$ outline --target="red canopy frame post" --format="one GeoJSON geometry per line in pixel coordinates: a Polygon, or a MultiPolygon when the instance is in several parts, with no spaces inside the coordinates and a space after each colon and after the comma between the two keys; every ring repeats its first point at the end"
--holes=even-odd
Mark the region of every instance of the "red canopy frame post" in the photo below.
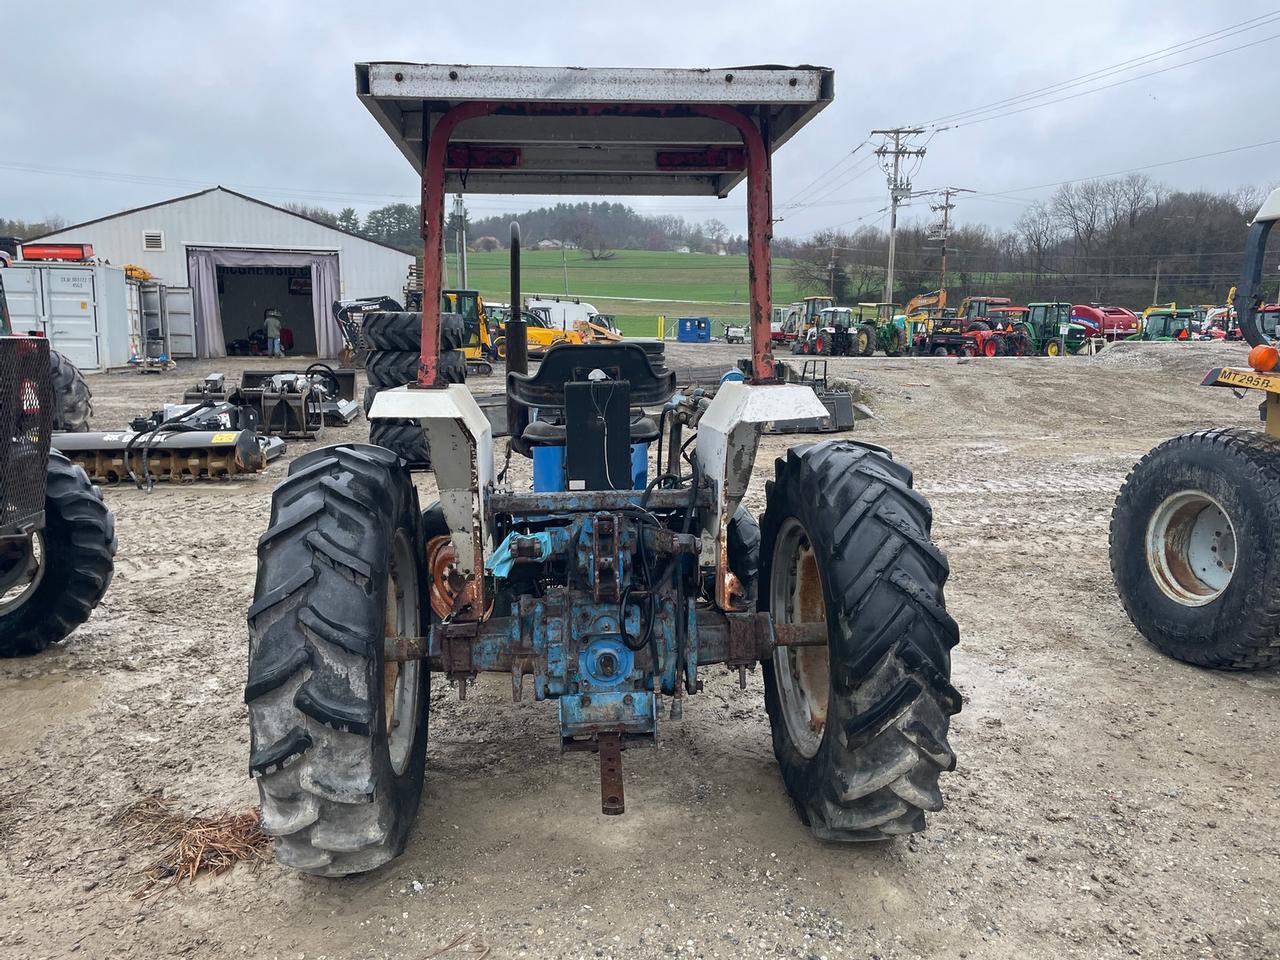
{"type": "Polygon", "coordinates": [[[608,103],[536,104],[517,102],[470,102],[454,107],[442,115],[428,135],[421,180],[421,232],[423,239],[422,298],[422,330],[418,385],[438,389],[446,385],[439,375],[441,286],[444,273],[443,236],[446,169],[449,141],[460,122],[497,113],[583,115],[702,116],[729,124],[738,130],[746,150],[750,321],[752,346],[751,381],[758,384],[776,381],[770,329],[771,302],[772,183],[767,134],[750,117],[734,107],[711,104],[624,104],[608,103]]]}

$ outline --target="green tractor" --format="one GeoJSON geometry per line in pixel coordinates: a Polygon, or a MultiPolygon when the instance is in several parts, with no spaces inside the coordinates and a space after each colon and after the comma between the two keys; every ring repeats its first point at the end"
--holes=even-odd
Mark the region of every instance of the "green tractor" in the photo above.
{"type": "Polygon", "coordinates": [[[1198,310],[1187,308],[1180,309],[1171,307],[1150,310],[1144,315],[1140,332],[1126,339],[1148,341],[1185,341],[1196,339],[1196,335],[1192,328],[1192,323],[1198,318],[1198,310]]]}
{"type": "Polygon", "coordinates": [[[866,350],[860,350],[861,355],[870,356],[878,349],[888,356],[895,357],[902,355],[908,344],[902,307],[898,303],[858,303],[859,318],[858,333],[859,344],[866,343],[866,350]]]}
{"type": "Polygon", "coordinates": [[[1031,347],[1028,352],[1033,354],[1054,357],[1077,352],[1084,346],[1088,337],[1088,326],[1071,319],[1072,304],[1064,302],[1041,302],[1029,304],[1026,316],[1016,324],[1015,330],[1029,338],[1031,347]]]}

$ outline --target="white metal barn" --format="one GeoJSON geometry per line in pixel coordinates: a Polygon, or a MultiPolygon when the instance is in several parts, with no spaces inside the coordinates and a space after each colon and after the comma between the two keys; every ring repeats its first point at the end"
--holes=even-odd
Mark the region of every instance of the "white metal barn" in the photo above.
{"type": "Polygon", "coordinates": [[[342,346],[341,333],[331,311],[333,300],[384,295],[399,298],[414,257],[398,250],[220,186],[78,224],[35,239],[47,242],[91,243],[96,257],[118,266],[135,263],[172,287],[191,287],[194,304],[196,354],[201,357],[220,357],[243,343],[262,326],[266,308],[282,310],[285,341],[292,341],[291,353],[335,357],[342,346]]]}

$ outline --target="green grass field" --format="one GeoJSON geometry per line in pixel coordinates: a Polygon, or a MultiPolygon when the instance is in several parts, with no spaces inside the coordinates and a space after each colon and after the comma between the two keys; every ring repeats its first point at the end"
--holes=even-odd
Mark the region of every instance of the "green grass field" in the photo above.
{"type": "MultiPolygon", "coordinates": [[[[747,257],[640,251],[618,251],[612,260],[592,261],[583,250],[564,251],[549,250],[523,252],[521,288],[525,295],[564,296],[566,265],[569,295],[590,301],[600,312],[615,314],[622,332],[637,336],[655,336],[657,316],[708,316],[719,319],[745,321],[748,273],[747,257]]],[[[479,290],[484,299],[505,302],[509,299],[509,254],[504,251],[468,254],[469,285],[479,290]]],[[[801,296],[788,278],[788,261],[773,260],[773,302],[786,304],[801,296]]],[[[448,284],[455,283],[455,261],[448,258],[448,284]]]]}

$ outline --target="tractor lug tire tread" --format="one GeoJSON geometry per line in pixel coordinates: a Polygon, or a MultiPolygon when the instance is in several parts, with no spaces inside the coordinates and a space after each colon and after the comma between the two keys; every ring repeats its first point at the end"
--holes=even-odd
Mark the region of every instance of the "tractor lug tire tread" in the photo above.
{"type": "Polygon", "coordinates": [[[93,483],[83,469],[57,450],[50,452],[47,473],[44,539],[46,569],[42,580],[22,604],[0,616],[0,658],[35,654],[66,638],[88,618],[104,596],[112,580],[117,543],[113,513],[105,505],[100,488],[93,483]]]}
{"type": "Polygon", "coordinates": [[[1136,463],[1120,489],[1111,516],[1109,557],[1112,573],[1123,608],[1140,634],[1166,655],[1196,666],[1233,671],[1255,670],[1280,665],[1280,557],[1274,546],[1280,542],[1280,439],[1245,428],[1221,428],[1185,434],[1163,442],[1136,463]],[[1183,606],[1164,594],[1152,576],[1146,556],[1146,530],[1153,512],[1166,497],[1184,489],[1198,489],[1223,503],[1237,535],[1234,576],[1221,596],[1199,607],[1183,606]]]}
{"type": "Polygon", "coordinates": [[[961,709],[961,697],[950,681],[950,651],[960,637],[956,623],[946,611],[943,590],[949,571],[947,560],[930,539],[932,512],[925,498],[913,489],[911,470],[879,451],[843,439],[793,448],[777,463],[762,522],[761,609],[769,606],[773,544],[785,519],[794,516],[804,527],[819,560],[832,648],[830,694],[826,731],[815,757],[807,759],[790,743],[772,657],[763,663],[767,710],[782,777],[797,812],[819,838],[834,841],[879,840],[924,829],[925,812],[941,810],[940,774],[955,768],[955,755],[947,740],[950,718],[961,709]]]}
{"type": "Polygon", "coordinates": [[[390,763],[382,701],[385,594],[396,530],[409,529],[415,558],[421,555],[417,495],[396,455],[368,444],[346,444],[313,450],[295,460],[273,495],[270,525],[259,541],[255,600],[248,612],[249,664],[245,693],[251,731],[250,774],[258,783],[264,831],[273,837],[276,860],[303,872],[338,877],[376,869],[402,852],[420,799],[425,762],[429,675],[421,669],[419,724],[404,772],[397,775],[390,763]]]}

